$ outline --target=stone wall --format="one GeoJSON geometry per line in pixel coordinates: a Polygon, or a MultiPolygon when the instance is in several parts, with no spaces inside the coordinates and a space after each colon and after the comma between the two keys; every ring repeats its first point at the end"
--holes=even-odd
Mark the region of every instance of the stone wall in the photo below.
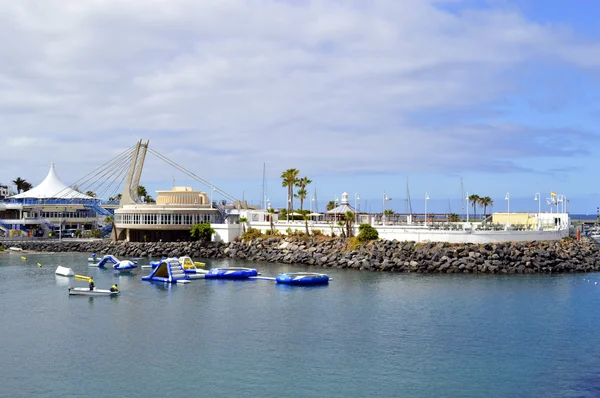
{"type": "Polygon", "coordinates": [[[99,255],[110,254],[120,257],[152,257],[188,255],[197,260],[203,258],[221,259],[226,258],[245,260],[302,264],[323,268],[348,268],[375,271],[431,273],[547,273],[588,272],[600,270],[600,255],[596,242],[585,237],[580,241],[573,240],[493,243],[480,244],[422,243],[381,240],[350,250],[345,239],[304,240],[299,238],[278,238],[258,239],[248,242],[215,243],[193,242],[148,242],[144,243],[101,241],[50,241],[4,242],[4,247],[14,246],[27,250],[50,252],[87,252],[99,255]]]}

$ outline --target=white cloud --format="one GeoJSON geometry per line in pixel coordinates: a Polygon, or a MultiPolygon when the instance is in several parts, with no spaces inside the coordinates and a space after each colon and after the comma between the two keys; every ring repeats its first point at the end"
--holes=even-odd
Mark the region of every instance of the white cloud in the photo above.
{"type": "MultiPolygon", "coordinates": [[[[69,161],[69,171],[60,170],[66,181],[78,179],[83,171],[93,169],[142,137],[151,139],[151,146],[207,178],[256,175],[266,160],[276,169],[295,167],[308,173],[326,169],[330,174],[351,171],[389,172],[419,168],[432,172],[462,171],[471,166],[463,159],[477,157],[480,169],[522,170],[521,159],[538,156],[564,156],[570,151],[543,144],[543,138],[560,134],[560,130],[521,126],[493,118],[477,122],[464,118],[436,128],[415,121],[414,114],[435,116],[435,111],[468,113],[517,90],[519,66],[532,62],[562,62],[573,68],[595,68],[600,62],[600,44],[576,39],[568,30],[531,22],[514,10],[491,8],[450,13],[425,0],[336,1],[204,0],[59,1],[49,0],[42,2],[0,0],[0,36],[6,39],[0,49],[0,137],[42,143],[28,148],[28,156],[37,162],[18,164],[22,154],[10,153],[0,179],[12,179],[16,176],[45,175],[47,164],[58,156],[69,161]],[[203,159],[221,166],[207,170],[197,167],[195,159],[203,159]],[[425,152],[435,160],[424,165],[420,161],[425,152]],[[497,140],[498,135],[509,136],[514,140],[497,140]],[[518,145],[523,140],[537,147],[518,145]]],[[[146,173],[154,178],[163,178],[170,173],[149,163],[146,173]]],[[[581,140],[572,134],[571,147],[576,151],[581,140]]]]}

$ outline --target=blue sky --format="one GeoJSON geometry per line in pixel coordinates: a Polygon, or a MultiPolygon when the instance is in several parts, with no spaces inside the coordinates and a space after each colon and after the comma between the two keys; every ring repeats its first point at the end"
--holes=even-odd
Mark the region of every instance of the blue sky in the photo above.
{"type": "MultiPolygon", "coordinates": [[[[274,206],[283,206],[287,197],[278,175],[292,167],[314,181],[320,208],[346,190],[372,211],[381,211],[383,192],[394,198],[385,205],[404,212],[408,178],[413,211],[423,212],[425,193],[429,194],[428,211],[441,212],[461,210],[461,178],[464,191],[493,198],[495,211],[506,211],[508,191],[513,211],[537,211],[536,191],[546,198],[553,191],[567,196],[572,213],[595,213],[600,203],[600,191],[596,182],[600,144],[600,28],[594,19],[600,12],[600,3],[588,0],[567,3],[556,0],[386,0],[368,1],[194,0],[70,1],[0,1],[0,36],[8,39],[0,49],[0,134],[3,152],[0,184],[21,177],[37,185],[44,178],[52,160],[65,183],[75,182],[143,138],[151,140],[149,146],[236,197],[260,203],[263,167],[266,163],[267,195],[274,206]]],[[[178,184],[208,189],[152,156],[148,156],[141,182],[151,192],[178,184]]]]}

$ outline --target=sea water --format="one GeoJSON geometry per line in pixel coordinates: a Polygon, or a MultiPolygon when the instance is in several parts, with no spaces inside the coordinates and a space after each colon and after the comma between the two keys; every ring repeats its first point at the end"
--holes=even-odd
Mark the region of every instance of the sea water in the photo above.
{"type": "Polygon", "coordinates": [[[184,285],[159,284],[140,281],[150,270],[138,269],[128,275],[87,265],[88,254],[50,254],[4,253],[0,255],[0,381],[0,396],[15,397],[56,396],[287,397],[600,397],[600,346],[596,339],[600,333],[600,283],[599,274],[539,275],[427,275],[379,273],[331,269],[324,270],[293,265],[204,260],[210,266],[254,266],[266,277],[289,271],[326,271],[333,279],[327,287],[290,287],[263,280],[242,281],[196,280],[184,285]],[[68,296],[68,286],[86,286],[86,282],[53,274],[58,265],[72,268],[76,274],[93,275],[97,288],[108,288],[116,282],[123,293],[118,297],[68,296]]]}

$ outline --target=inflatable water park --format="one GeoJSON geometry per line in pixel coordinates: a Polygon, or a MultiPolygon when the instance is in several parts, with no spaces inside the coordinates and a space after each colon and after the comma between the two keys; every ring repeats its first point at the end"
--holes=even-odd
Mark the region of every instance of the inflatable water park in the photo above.
{"type": "Polygon", "coordinates": [[[151,261],[149,266],[142,266],[142,268],[152,268],[152,272],[148,275],[141,278],[145,281],[167,283],[187,283],[193,279],[222,280],[263,280],[274,281],[278,284],[296,286],[306,286],[327,285],[331,279],[327,274],[308,272],[293,272],[283,273],[275,277],[260,276],[260,274],[256,268],[238,267],[221,267],[213,268],[208,271],[200,268],[206,264],[199,262],[195,262],[188,256],[181,256],[183,257],[163,258],[155,261],[151,261]]]}

